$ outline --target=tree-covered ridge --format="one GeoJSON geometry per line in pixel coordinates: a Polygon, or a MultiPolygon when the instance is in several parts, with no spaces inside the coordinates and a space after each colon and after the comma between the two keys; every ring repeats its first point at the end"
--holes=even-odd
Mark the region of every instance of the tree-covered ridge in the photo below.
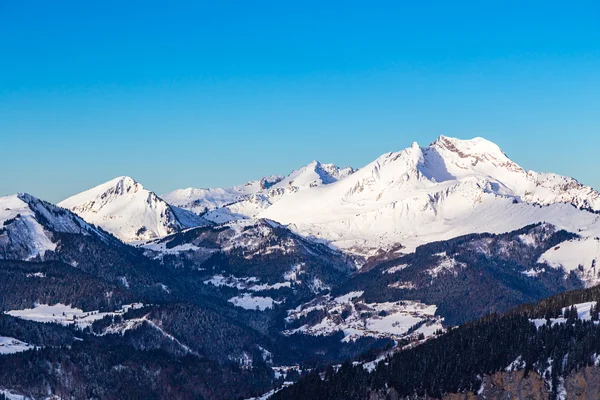
{"type": "MultiPolygon", "coordinates": [[[[0,261],[0,311],[30,308],[36,304],[66,304],[85,310],[115,311],[125,304],[142,303],[145,307],[111,315],[95,323],[90,331],[18,320],[7,316],[0,317],[0,336],[18,339],[40,349],[0,357],[0,382],[19,393],[55,393],[78,398],[98,397],[113,398],[144,396],[148,398],[226,398],[255,396],[294,378],[294,372],[284,378],[272,368],[299,365],[303,372],[367,354],[361,360],[373,360],[389,343],[389,339],[366,337],[351,342],[342,341],[345,334],[334,326],[329,335],[315,336],[297,333],[286,336],[280,333],[293,326],[287,312],[316,298],[313,282],[320,281],[319,295],[335,298],[352,290],[363,293],[364,301],[378,302],[432,299],[449,322],[472,319],[490,311],[501,311],[581,284],[574,275],[565,278],[562,270],[548,268],[535,278],[522,272],[541,267],[535,264],[541,252],[574,235],[542,223],[503,235],[476,234],[422,246],[413,254],[374,263],[351,277],[351,257],[299,236],[282,226],[262,221],[239,231],[218,227],[192,229],[165,239],[171,250],[192,241],[191,253],[169,253],[161,258],[149,257],[144,249],[129,246],[110,238],[106,241],[89,236],[55,232],[58,245],[43,261],[39,258],[28,261],[0,261]],[[229,300],[242,293],[273,298],[275,307],[262,311],[235,306],[229,300]],[[392,286],[405,280],[415,283],[412,289],[392,286]],[[213,252],[202,259],[196,245],[213,252]],[[248,285],[236,286],[246,278],[256,278],[248,285]],[[128,362],[111,352],[120,352],[130,357],[128,362]],[[527,236],[535,246],[524,242],[520,237],[527,236]],[[217,278],[232,280],[220,286],[217,278]],[[247,239],[252,246],[240,244],[247,239]]],[[[553,300],[551,307],[533,306],[514,316],[515,331],[522,336],[507,350],[501,347],[496,350],[507,354],[492,364],[483,359],[472,365],[469,356],[443,370],[435,365],[449,363],[452,353],[443,348],[423,355],[422,365],[406,371],[392,358],[373,376],[346,364],[341,370],[353,374],[351,395],[380,390],[379,382],[387,382],[398,372],[407,379],[429,382],[420,386],[399,386],[399,392],[435,393],[456,388],[476,388],[480,378],[470,372],[504,367],[519,350],[518,344],[530,335],[531,324],[518,325],[528,318],[538,318],[542,308],[556,318],[561,303],[588,301],[589,295],[584,290],[577,301],[553,300]],[[433,370],[439,378],[427,378],[433,370]]],[[[331,378],[339,389],[349,382],[330,370],[326,381],[313,382],[316,397],[331,378]]],[[[511,329],[490,329],[475,324],[470,332],[494,340],[498,332],[510,333],[511,329]]],[[[319,324],[327,314],[317,307],[297,324],[319,324]]],[[[454,344],[454,350],[488,343],[471,342],[468,333],[454,344]]],[[[357,307],[360,317],[368,314],[376,320],[385,315],[357,307]]],[[[349,318],[344,309],[338,318],[349,318]]],[[[401,338],[400,345],[410,345],[401,338]]]]}
{"type": "Polygon", "coordinates": [[[597,322],[599,308],[593,307],[591,320],[581,320],[570,306],[582,301],[600,301],[600,286],[588,289],[564,293],[541,301],[534,305],[522,306],[503,315],[493,314],[454,329],[417,347],[399,352],[379,363],[373,372],[369,372],[362,365],[354,366],[347,361],[336,374],[331,368],[321,374],[317,371],[304,378],[298,383],[276,394],[272,399],[365,399],[372,393],[384,393],[392,387],[400,396],[428,396],[439,398],[446,394],[479,390],[483,376],[504,370],[510,365],[530,371],[535,370],[545,379],[554,399],[561,388],[561,378],[585,366],[594,365],[600,352],[600,328],[597,322]],[[550,319],[544,324],[538,327],[531,321],[532,317],[566,316],[562,323],[551,323],[550,319]]]}
{"type": "Polygon", "coordinates": [[[334,296],[353,291],[363,291],[366,302],[380,302],[404,300],[416,300],[437,305],[437,312],[450,325],[455,325],[476,319],[493,312],[505,312],[523,303],[530,303],[569,290],[583,287],[581,280],[572,273],[565,278],[564,271],[538,263],[540,256],[549,249],[566,240],[573,239],[575,235],[546,224],[534,224],[506,234],[472,234],[445,241],[431,243],[418,247],[414,253],[394,257],[378,263],[371,261],[368,271],[359,273],[333,290],[334,296]]]}

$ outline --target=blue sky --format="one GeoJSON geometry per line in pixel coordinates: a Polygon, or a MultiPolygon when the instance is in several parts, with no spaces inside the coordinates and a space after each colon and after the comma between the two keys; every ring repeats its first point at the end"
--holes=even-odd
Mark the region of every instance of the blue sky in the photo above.
{"type": "Polygon", "coordinates": [[[600,189],[600,4],[596,1],[561,2],[547,1],[312,2],[230,1],[156,2],[0,1],[0,144],[2,151],[0,195],[25,191],[54,202],[119,175],[130,175],[158,193],[184,187],[228,186],[270,174],[284,174],[315,159],[342,165],[362,166],[384,152],[399,150],[416,141],[425,146],[441,134],[463,138],[483,136],[499,144],[508,155],[525,168],[566,174],[600,189]]]}

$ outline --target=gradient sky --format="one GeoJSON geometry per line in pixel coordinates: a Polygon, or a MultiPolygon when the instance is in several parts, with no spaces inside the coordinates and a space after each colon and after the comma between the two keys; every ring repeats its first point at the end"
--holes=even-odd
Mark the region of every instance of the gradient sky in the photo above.
{"type": "Polygon", "coordinates": [[[482,136],[492,140],[523,168],[567,174],[600,189],[600,2],[475,1],[469,2],[236,1],[144,2],[125,1],[6,1],[0,1],[0,195],[24,191],[54,202],[120,175],[130,175],[158,194],[182,187],[228,186],[271,174],[284,174],[315,159],[360,167],[383,153],[403,149],[415,141],[424,146],[441,134],[463,138],[482,136]]]}

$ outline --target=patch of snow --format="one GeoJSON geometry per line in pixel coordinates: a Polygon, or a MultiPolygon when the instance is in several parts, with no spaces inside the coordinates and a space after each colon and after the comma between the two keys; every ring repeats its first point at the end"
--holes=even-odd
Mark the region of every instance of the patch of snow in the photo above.
{"type": "Polygon", "coordinates": [[[11,354],[30,350],[36,347],[32,345],[11,337],[6,337],[0,336],[0,355],[11,354]]]}
{"type": "Polygon", "coordinates": [[[262,311],[273,308],[273,305],[277,303],[270,297],[253,296],[253,295],[246,293],[230,298],[228,301],[235,305],[235,306],[250,310],[258,310],[262,311]]]}
{"type": "Polygon", "coordinates": [[[283,276],[283,279],[287,281],[292,281],[300,283],[299,276],[304,273],[302,270],[303,265],[302,263],[293,266],[290,271],[285,272],[283,276]]]}
{"type": "Polygon", "coordinates": [[[294,382],[291,382],[288,381],[284,382],[282,387],[277,389],[273,389],[270,391],[261,396],[247,399],[248,400],[267,400],[273,396],[276,393],[280,391],[284,388],[290,386],[294,384],[294,382]]]}
{"type": "Polygon", "coordinates": [[[99,320],[109,315],[121,315],[125,313],[130,309],[136,309],[144,306],[140,303],[136,303],[123,306],[120,310],[113,312],[106,312],[92,311],[84,312],[83,310],[59,303],[54,305],[36,304],[32,309],[12,310],[4,313],[22,319],[45,323],[56,323],[64,325],[74,325],[82,329],[92,325],[94,321],[99,320]]]}
{"type": "Polygon", "coordinates": [[[600,262],[600,240],[598,237],[578,239],[563,242],[556,246],[548,250],[539,258],[538,263],[545,263],[554,268],[563,268],[567,273],[573,271],[585,282],[587,286],[592,286],[600,282],[600,265],[597,264],[600,262]]]}
{"type": "Polygon", "coordinates": [[[42,272],[37,272],[33,273],[28,273],[27,272],[26,277],[31,278],[46,278],[46,274],[42,272]]]}
{"type": "Polygon", "coordinates": [[[353,291],[344,295],[336,297],[334,300],[335,303],[342,304],[349,303],[350,301],[363,295],[365,291],[353,291]]]}
{"type": "Polygon", "coordinates": [[[458,269],[461,269],[465,267],[465,264],[458,262],[453,258],[448,257],[445,253],[435,254],[441,258],[437,266],[433,268],[427,270],[428,274],[433,278],[437,278],[441,273],[451,273],[456,276],[458,273],[458,269]]]}
{"type": "Polygon", "coordinates": [[[198,251],[202,250],[207,252],[209,255],[219,250],[215,249],[200,248],[190,243],[186,243],[172,247],[173,248],[167,248],[167,242],[161,241],[150,241],[152,242],[144,243],[142,246],[146,249],[157,252],[163,255],[168,254],[178,254],[183,252],[192,251],[198,251]]]}
{"type": "Polygon", "coordinates": [[[343,331],[344,335],[343,341],[352,341],[364,336],[399,339],[411,334],[418,336],[421,332],[426,337],[432,337],[437,330],[443,330],[441,318],[435,316],[436,306],[423,304],[419,302],[407,301],[376,303],[365,303],[359,299],[363,292],[357,291],[333,298],[329,295],[322,296],[296,308],[288,311],[287,323],[291,323],[304,317],[316,310],[325,310],[325,316],[319,321],[310,325],[306,324],[294,329],[289,329],[283,332],[286,336],[298,333],[313,335],[330,335],[336,332],[343,331]]]}
{"type": "MultiPolygon", "coordinates": [[[[32,398],[24,395],[20,395],[13,392],[9,390],[4,389],[0,389],[0,394],[2,394],[9,400],[33,400],[32,398]]],[[[59,400],[61,399],[56,399],[59,400]]]]}
{"type": "Polygon", "coordinates": [[[520,272],[523,274],[529,277],[536,277],[545,272],[545,270],[544,268],[538,269],[533,268],[520,272]]]}
{"type": "Polygon", "coordinates": [[[260,283],[259,279],[255,277],[238,277],[230,276],[226,277],[222,275],[216,275],[204,281],[204,284],[210,284],[219,287],[224,286],[255,292],[270,290],[276,290],[284,288],[290,288],[292,283],[288,281],[284,282],[279,282],[274,284],[260,283]]]}
{"type": "Polygon", "coordinates": [[[395,266],[388,269],[382,272],[383,273],[388,273],[390,274],[398,272],[408,267],[410,265],[406,264],[401,264],[396,266],[395,266]]]}
{"type": "MultiPolygon", "coordinates": [[[[579,303],[574,305],[576,307],[578,314],[578,319],[582,320],[587,321],[591,320],[591,307],[597,303],[595,302],[587,302],[583,303],[579,303]]],[[[535,319],[529,319],[538,329],[542,326],[547,325],[547,320],[542,318],[535,319]]],[[[568,320],[562,317],[552,318],[550,319],[551,327],[557,324],[566,323],[568,320]]],[[[561,312],[563,316],[566,310],[571,308],[569,307],[571,306],[562,308],[561,312]]]]}
{"type": "Polygon", "coordinates": [[[331,290],[331,287],[323,283],[319,278],[315,277],[313,279],[308,285],[310,289],[313,293],[317,294],[326,290],[331,290]]]}
{"type": "Polygon", "coordinates": [[[508,365],[505,369],[506,372],[511,372],[519,370],[525,368],[526,364],[524,360],[522,360],[522,356],[518,356],[512,363],[508,365]]]}
{"type": "Polygon", "coordinates": [[[411,290],[416,288],[416,286],[414,283],[407,281],[399,281],[388,285],[388,287],[392,288],[401,289],[406,289],[411,290]]]}
{"type": "Polygon", "coordinates": [[[121,283],[125,288],[129,288],[130,286],[128,281],[126,277],[124,276],[118,278],[121,283]]]}

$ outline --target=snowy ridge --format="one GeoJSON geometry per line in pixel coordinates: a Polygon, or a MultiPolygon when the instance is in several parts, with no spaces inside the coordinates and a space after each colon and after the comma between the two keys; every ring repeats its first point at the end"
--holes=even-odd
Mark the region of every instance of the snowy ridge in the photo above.
{"type": "Polygon", "coordinates": [[[211,189],[195,189],[189,188],[168,193],[162,196],[169,203],[197,212],[208,211],[205,217],[209,220],[219,224],[247,218],[252,218],[278,201],[286,195],[296,193],[303,190],[330,184],[345,178],[354,172],[354,168],[340,168],[333,164],[327,164],[317,161],[313,161],[307,165],[295,170],[286,177],[276,175],[264,178],[259,181],[251,181],[244,185],[223,189],[219,188],[211,189]]]}
{"type": "Polygon", "coordinates": [[[189,211],[172,207],[154,193],[145,189],[142,185],[131,178],[122,176],[71,197],[59,203],[59,206],[69,209],[88,222],[99,226],[126,242],[145,240],[161,237],[177,232],[188,227],[206,224],[205,220],[189,211]]]}
{"type": "Polygon", "coordinates": [[[201,189],[189,188],[177,190],[161,195],[161,198],[172,205],[187,209],[196,213],[200,213],[224,206],[242,200],[247,197],[260,191],[267,189],[284,178],[283,176],[273,175],[257,181],[250,181],[243,185],[234,186],[229,188],[213,188],[201,189]]]}
{"type": "Polygon", "coordinates": [[[15,195],[0,198],[0,258],[9,259],[28,259],[38,256],[43,256],[46,251],[54,251],[56,247],[56,240],[53,233],[68,233],[88,235],[96,235],[106,240],[110,236],[88,224],[79,217],[68,211],[38,199],[26,193],[15,195]]]}
{"type": "Polygon", "coordinates": [[[573,179],[551,174],[528,173],[507,157],[498,146],[484,139],[460,140],[441,136],[428,147],[422,148],[415,143],[407,149],[394,153],[387,153],[344,179],[287,196],[258,214],[258,217],[268,218],[286,224],[303,234],[328,241],[337,247],[363,254],[372,254],[379,248],[390,248],[400,243],[410,251],[420,244],[447,239],[469,233],[483,232],[500,233],[517,229],[530,224],[545,221],[573,232],[583,231],[588,235],[596,235],[600,230],[598,216],[580,209],[600,211],[600,194],[591,188],[580,184],[573,179]]]}

